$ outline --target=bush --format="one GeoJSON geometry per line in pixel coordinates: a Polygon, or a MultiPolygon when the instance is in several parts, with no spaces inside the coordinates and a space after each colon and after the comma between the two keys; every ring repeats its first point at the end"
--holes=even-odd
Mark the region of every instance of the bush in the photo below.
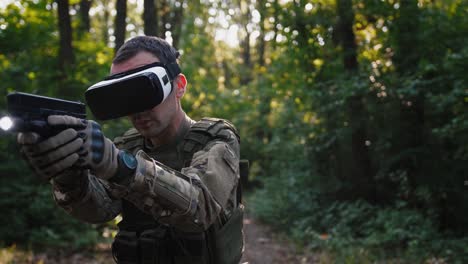
{"type": "Polygon", "coordinates": [[[369,263],[384,259],[396,259],[400,262],[419,262],[433,257],[448,260],[452,263],[462,263],[468,259],[467,238],[456,238],[453,234],[443,233],[438,230],[435,217],[428,215],[423,212],[409,207],[407,203],[401,201],[385,206],[376,206],[362,200],[352,201],[338,201],[331,199],[326,199],[327,195],[320,192],[318,188],[310,188],[314,177],[309,175],[310,171],[302,170],[294,165],[292,169],[284,169],[279,172],[279,177],[272,177],[264,181],[264,187],[253,194],[249,200],[250,209],[260,220],[289,235],[300,245],[313,250],[323,250],[332,252],[335,261],[342,263],[369,263]]]}
{"type": "Polygon", "coordinates": [[[2,198],[0,201],[0,209],[3,216],[0,220],[0,240],[3,246],[9,246],[13,244],[28,248],[62,247],[73,248],[87,247],[93,245],[99,240],[100,236],[98,230],[91,225],[82,223],[66,214],[64,210],[55,205],[51,191],[51,187],[48,183],[39,181],[36,177],[18,155],[18,151],[15,146],[13,139],[1,143],[8,143],[1,145],[0,157],[7,162],[2,162],[0,166],[0,194],[2,198]]]}

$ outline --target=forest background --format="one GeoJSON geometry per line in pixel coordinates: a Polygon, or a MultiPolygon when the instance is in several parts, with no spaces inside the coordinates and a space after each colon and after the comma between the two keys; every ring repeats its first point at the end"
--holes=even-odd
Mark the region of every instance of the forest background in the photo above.
{"type": "MultiPolygon", "coordinates": [[[[468,59],[468,0],[209,0],[191,1],[185,0],[23,0],[0,2],[0,97],[15,90],[83,102],[86,88],[106,76],[115,50],[129,37],[145,34],[167,38],[182,54],[180,66],[189,79],[188,92],[183,99],[183,106],[191,117],[215,116],[229,119],[239,128],[242,139],[242,158],[248,159],[251,165],[249,179],[243,181],[244,187],[251,190],[247,203],[249,211],[259,219],[287,235],[305,250],[324,250],[332,253],[336,262],[360,263],[386,259],[402,260],[411,263],[435,259],[449,263],[468,263],[468,95],[467,79],[468,59]]],[[[72,219],[54,205],[48,184],[39,182],[21,159],[13,136],[2,132],[0,144],[0,243],[5,248],[17,247],[33,250],[66,247],[77,249],[88,248],[111,235],[115,223],[87,225],[72,219]]],[[[106,136],[113,138],[131,126],[126,119],[102,123],[106,136]]],[[[0,100],[0,114],[6,114],[5,100],[0,100]]]]}

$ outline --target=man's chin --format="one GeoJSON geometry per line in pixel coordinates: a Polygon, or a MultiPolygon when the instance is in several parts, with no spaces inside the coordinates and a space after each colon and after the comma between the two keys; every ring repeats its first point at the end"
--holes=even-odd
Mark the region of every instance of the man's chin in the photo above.
{"type": "Polygon", "coordinates": [[[137,128],[138,132],[143,136],[146,137],[152,136],[150,135],[152,134],[150,130],[145,129],[137,128]]]}
{"type": "Polygon", "coordinates": [[[136,128],[140,134],[144,137],[149,138],[156,137],[159,133],[159,131],[157,131],[154,129],[147,128],[149,129],[141,128],[136,128]]]}

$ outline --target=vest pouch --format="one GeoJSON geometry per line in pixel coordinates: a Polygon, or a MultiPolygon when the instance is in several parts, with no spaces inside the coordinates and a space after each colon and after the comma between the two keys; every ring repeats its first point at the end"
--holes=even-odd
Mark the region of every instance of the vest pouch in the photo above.
{"type": "Polygon", "coordinates": [[[118,264],[126,264],[135,263],[138,259],[138,242],[136,232],[120,231],[115,238],[112,244],[112,253],[115,259],[118,264]]]}
{"type": "Polygon", "coordinates": [[[169,259],[170,259],[168,248],[167,241],[165,241],[165,236],[167,232],[167,228],[157,228],[143,231],[140,235],[138,240],[140,247],[140,259],[142,264],[151,264],[170,263],[169,259]]]}
{"type": "Polygon", "coordinates": [[[209,263],[209,254],[207,246],[206,237],[204,232],[196,233],[189,233],[173,230],[173,248],[174,264],[185,264],[189,263],[194,264],[205,264],[209,263]]]}
{"type": "Polygon", "coordinates": [[[242,204],[239,204],[239,207],[235,209],[233,213],[226,223],[217,231],[214,232],[214,255],[215,259],[214,263],[219,264],[238,264],[240,261],[242,256],[244,243],[243,238],[243,218],[244,208],[242,204]]]}

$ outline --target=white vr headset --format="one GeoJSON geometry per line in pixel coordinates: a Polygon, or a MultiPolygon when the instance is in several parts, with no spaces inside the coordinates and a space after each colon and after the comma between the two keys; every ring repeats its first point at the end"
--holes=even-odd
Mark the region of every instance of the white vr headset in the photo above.
{"type": "Polygon", "coordinates": [[[112,75],[97,83],[88,88],[85,94],[86,102],[94,116],[99,120],[107,120],[121,117],[145,111],[151,109],[164,101],[172,91],[172,82],[181,72],[179,65],[175,62],[167,64],[157,62],[124,72],[112,75]]]}

